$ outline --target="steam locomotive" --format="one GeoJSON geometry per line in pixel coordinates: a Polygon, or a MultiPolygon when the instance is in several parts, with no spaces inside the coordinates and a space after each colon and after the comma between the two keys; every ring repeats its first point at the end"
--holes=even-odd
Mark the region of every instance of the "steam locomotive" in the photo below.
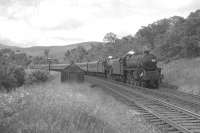
{"type": "Polygon", "coordinates": [[[95,61],[91,62],[78,63],[79,67],[83,69],[88,75],[98,76],[102,76],[106,78],[118,81],[121,81],[128,84],[135,86],[140,86],[150,88],[159,88],[162,78],[161,70],[162,69],[157,66],[157,60],[155,56],[147,51],[143,54],[137,54],[133,51],[132,50],[127,53],[127,54],[120,58],[113,59],[110,55],[109,57],[102,60],[95,61]]]}

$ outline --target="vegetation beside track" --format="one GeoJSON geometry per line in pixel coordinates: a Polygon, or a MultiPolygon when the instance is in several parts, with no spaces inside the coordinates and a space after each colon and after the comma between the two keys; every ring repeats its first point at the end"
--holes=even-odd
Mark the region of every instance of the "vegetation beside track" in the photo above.
{"type": "Polygon", "coordinates": [[[171,62],[167,64],[162,64],[163,71],[164,77],[164,82],[177,86],[178,90],[181,91],[192,94],[196,95],[200,95],[200,75],[199,76],[200,70],[200,58],[196,58],[194,59],[186,59],[176,60],[171,62]]]}
{"type": "Polygon", "coordinates": [[[103,129],[105,133],[117,132],[124,133],[154,133],[158,132],[151,126],[144,121],[142,117],[138,113],[124,105],[116,101],[112,97],[107,95],[102,91],[98,87],[92,86],[88,83],[80,84],[61,84],[58,77],[55,80],[41,84],[35,84],[27,87],[23,87],[19,88],[15,91],[8,93],[1,93],[0,96],[0,119],[0,130],[2,133],[7,132],[13,132],[11,133],[20,132],[37,132],[42,133],[55,132],[62,133],[60,132],[79,133],[77,132],[86,133],[92,133],[97,132],[101,133],[103,129]]]}

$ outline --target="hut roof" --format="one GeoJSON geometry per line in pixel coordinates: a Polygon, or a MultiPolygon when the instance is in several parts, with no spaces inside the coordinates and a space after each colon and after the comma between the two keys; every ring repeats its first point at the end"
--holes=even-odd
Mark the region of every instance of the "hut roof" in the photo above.
{"type": "Polygon", "coordinates": [[[79,66],[73,63],[69,65],[63,69],[63,71],[72,72],[84,72],[79,66]]]}

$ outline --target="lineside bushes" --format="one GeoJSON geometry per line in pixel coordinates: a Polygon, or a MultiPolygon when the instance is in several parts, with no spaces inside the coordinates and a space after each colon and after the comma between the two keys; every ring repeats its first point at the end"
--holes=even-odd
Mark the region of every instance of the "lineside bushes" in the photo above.
{"type": "Polygon", "coordinates": [[[47,71],[39,70],[35,70],[37,71],[32,71],[31,73],[27,74],[26,83],[26,84],[30,84],[43,82],[47,81],[50,77],[50,73],[47,71]]]}
{"type": "Polygon", "coordinates": [[[13,65],[1,65],[0,68],[0,90],[6,90],[7,92],[23,85],[25,81],[25,71],[22,67],[13,65]]]}
{"type": "Polygon", "coordinates": [[[0,89],[1,91],[5,91],[10,92],[8,91],[14,90],[18,87],[19,87],[25,84],[28,85],[34,84],[35,83],[39,83],[46,82],[51,77],[49,72],[40,70],[32,71],[30,73],[26,73],[24,69],[22,67],[16,66],[0,66],[0,89]]]}
{"type": "Polygon", "coordinates": [[[21,51],[16,52],[10,49],[0,49],[0,91],[6,91],[8,92],[27,83],[30,84],[34,83],[43,82],[47,81],[49,79],[50,75],[48,72],[44,71],[34,71],[30,73],[27,73],[27,69],[29,65],[32,61],[32,58],[25,54],[26,53],[20,52],[21,51]]]}

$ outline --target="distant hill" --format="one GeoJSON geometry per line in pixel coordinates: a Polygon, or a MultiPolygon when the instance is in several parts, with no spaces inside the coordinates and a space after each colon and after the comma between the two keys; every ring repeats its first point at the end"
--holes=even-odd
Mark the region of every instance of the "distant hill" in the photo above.
{"type": "Polygon", "coordinates": [[[66,51],[69,50],[70,50],[79,46],[83,46],[85,49],[89,49],[94,45],[102,44],[102,42],[83,42],[81,43],[73,44],[62,46],[36,46],[25,48],[18,47],[14,46],[11,46],[0,44],[0,48],[9,48],[15,51],[19,51],[29,54],[27,55],[36,56],[40,56],[44,55],[44,51],[45,49],[49,49],[50,51],[50,56],[55,58],[59,58],[59,59],[63,58],[66,51]]]}
{"type": "Polygon", "coordinates": [[[0,44],[0,49],[9,48],[13,49],[17,49],[19,47],[5,45],[4,44],[0,44]]]}

